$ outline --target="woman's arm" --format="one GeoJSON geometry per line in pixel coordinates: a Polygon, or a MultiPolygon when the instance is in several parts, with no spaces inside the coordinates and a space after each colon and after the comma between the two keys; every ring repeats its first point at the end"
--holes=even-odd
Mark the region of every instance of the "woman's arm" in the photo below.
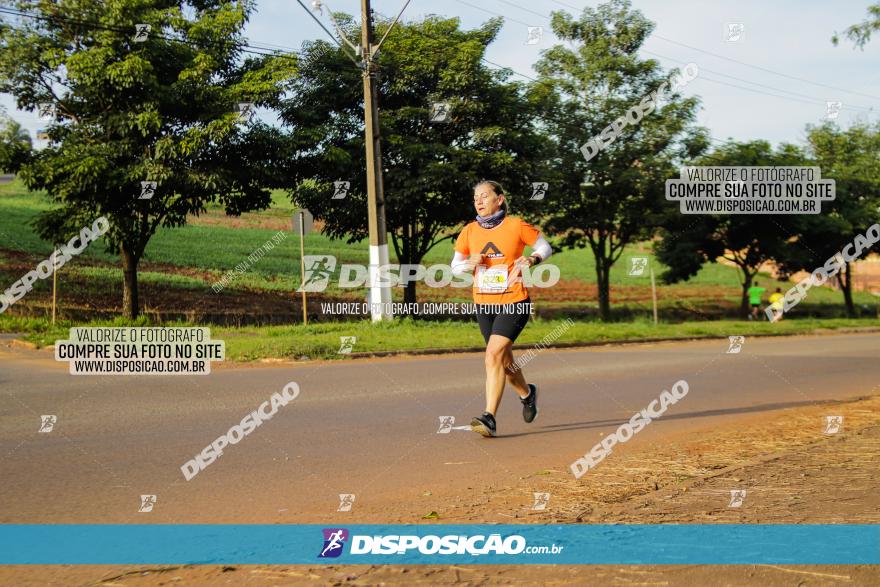
{"type": "Polygon", "coordinates": [[[532,247],[533,251],[530,257],[537,256],[538,258],[532,265],[545,261],[552,253],[552,249],[550,245],[542,235],[539,235],[535,243],[532,247]]]}
{"type": "Polygon", "coordinates": [[[474,269],[480,262],[482,258],[482,255],[478,254],[468,256],[456,251],[450,264],[453,274],[458,275],[472,273],[474,269]]]}
{"type": "Polygon", "coordinates": [[[455,251],[453,258],[450,264],[453,274],[461,274],[467,272],[465,271],[467,264],[467,256],[459,252],[455,251]]]}
{"type": "Polygon", "coordinates": [[[514,265],[510,273],[510,280],[515,281],[521,279],[521,266],[524,265],[529,267],[533,267],[542,262],[552,254],[552,250],[548,242],[539,234],[537,239],[532,246],[533,250],[532,254],[528,257],[521,257],[515,261],[514,265]]]}

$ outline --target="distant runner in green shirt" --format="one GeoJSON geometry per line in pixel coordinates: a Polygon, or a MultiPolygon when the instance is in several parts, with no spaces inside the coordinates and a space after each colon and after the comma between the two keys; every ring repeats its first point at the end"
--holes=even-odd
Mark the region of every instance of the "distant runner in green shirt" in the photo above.
{"type": "Polygon", "coordinates": [[[757,280],[753,282],[753,286],[747,290],[751,307],[751,313],[749,316],[750,321],[758,319],[760,306],[761,306],[762,296],[766,289],[759,286],[757,280]]]}

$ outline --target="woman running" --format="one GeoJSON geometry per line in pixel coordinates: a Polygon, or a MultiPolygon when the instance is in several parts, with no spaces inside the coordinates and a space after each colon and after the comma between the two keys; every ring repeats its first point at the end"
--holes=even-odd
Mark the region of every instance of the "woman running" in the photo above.
{"type": "Polygon", "coordinates": [[[495,415],[500,404],[506,380],[517,393],[523,405],[523,417],[526,423],[532,422],[538,413],[537,403],[538,387],[533,384],[527,384],[520,368],[513,362],[512,347],[514,342],[529,320],[531,313],[531,301],[520,277],[521,266],[532,267],[547,259],[552,253],[551,247],[536,228],[516,217],[507,216],[508,204],[501,185],[496,182],[485,180],[474,186],[474,206],[477,213],[476,220],[465,227],[456,241],[454,257],[451,265],[453,273],[474,273],[473,299],[477,309],[476,316],[482,334],[486,342],[485,366],[486,370],[486,409],[482,415],[473,418],[470,428],[486,437],[496,436],[495,415]],[[526,244],[533,248],[530,257],[522,257],[526,244]]]}

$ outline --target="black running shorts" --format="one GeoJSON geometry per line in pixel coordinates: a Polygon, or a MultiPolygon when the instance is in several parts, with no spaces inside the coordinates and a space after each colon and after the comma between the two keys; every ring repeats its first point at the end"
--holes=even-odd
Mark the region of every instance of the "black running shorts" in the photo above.
{"type": "Polygon", "coordinates": [[[477,320],[482,334],[487,344],[492,334],[504,336],[514,342],[526,325],[530,317],[531,307],[530,298],[518,302],[503,304],[477,304],[477,320]]]}

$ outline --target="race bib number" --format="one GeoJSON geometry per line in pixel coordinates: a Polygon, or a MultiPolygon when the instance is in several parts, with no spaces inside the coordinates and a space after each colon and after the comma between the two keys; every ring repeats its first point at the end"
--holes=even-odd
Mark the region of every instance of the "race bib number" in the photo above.
{"type": "Polygon", "coordinates": [[[490,267],[482,266],[478,269],[477,278],[477,285],[480,293],[503,293],[507,290],[508,284],[508,275],[507,266],[503,264],[490,267]]]}

